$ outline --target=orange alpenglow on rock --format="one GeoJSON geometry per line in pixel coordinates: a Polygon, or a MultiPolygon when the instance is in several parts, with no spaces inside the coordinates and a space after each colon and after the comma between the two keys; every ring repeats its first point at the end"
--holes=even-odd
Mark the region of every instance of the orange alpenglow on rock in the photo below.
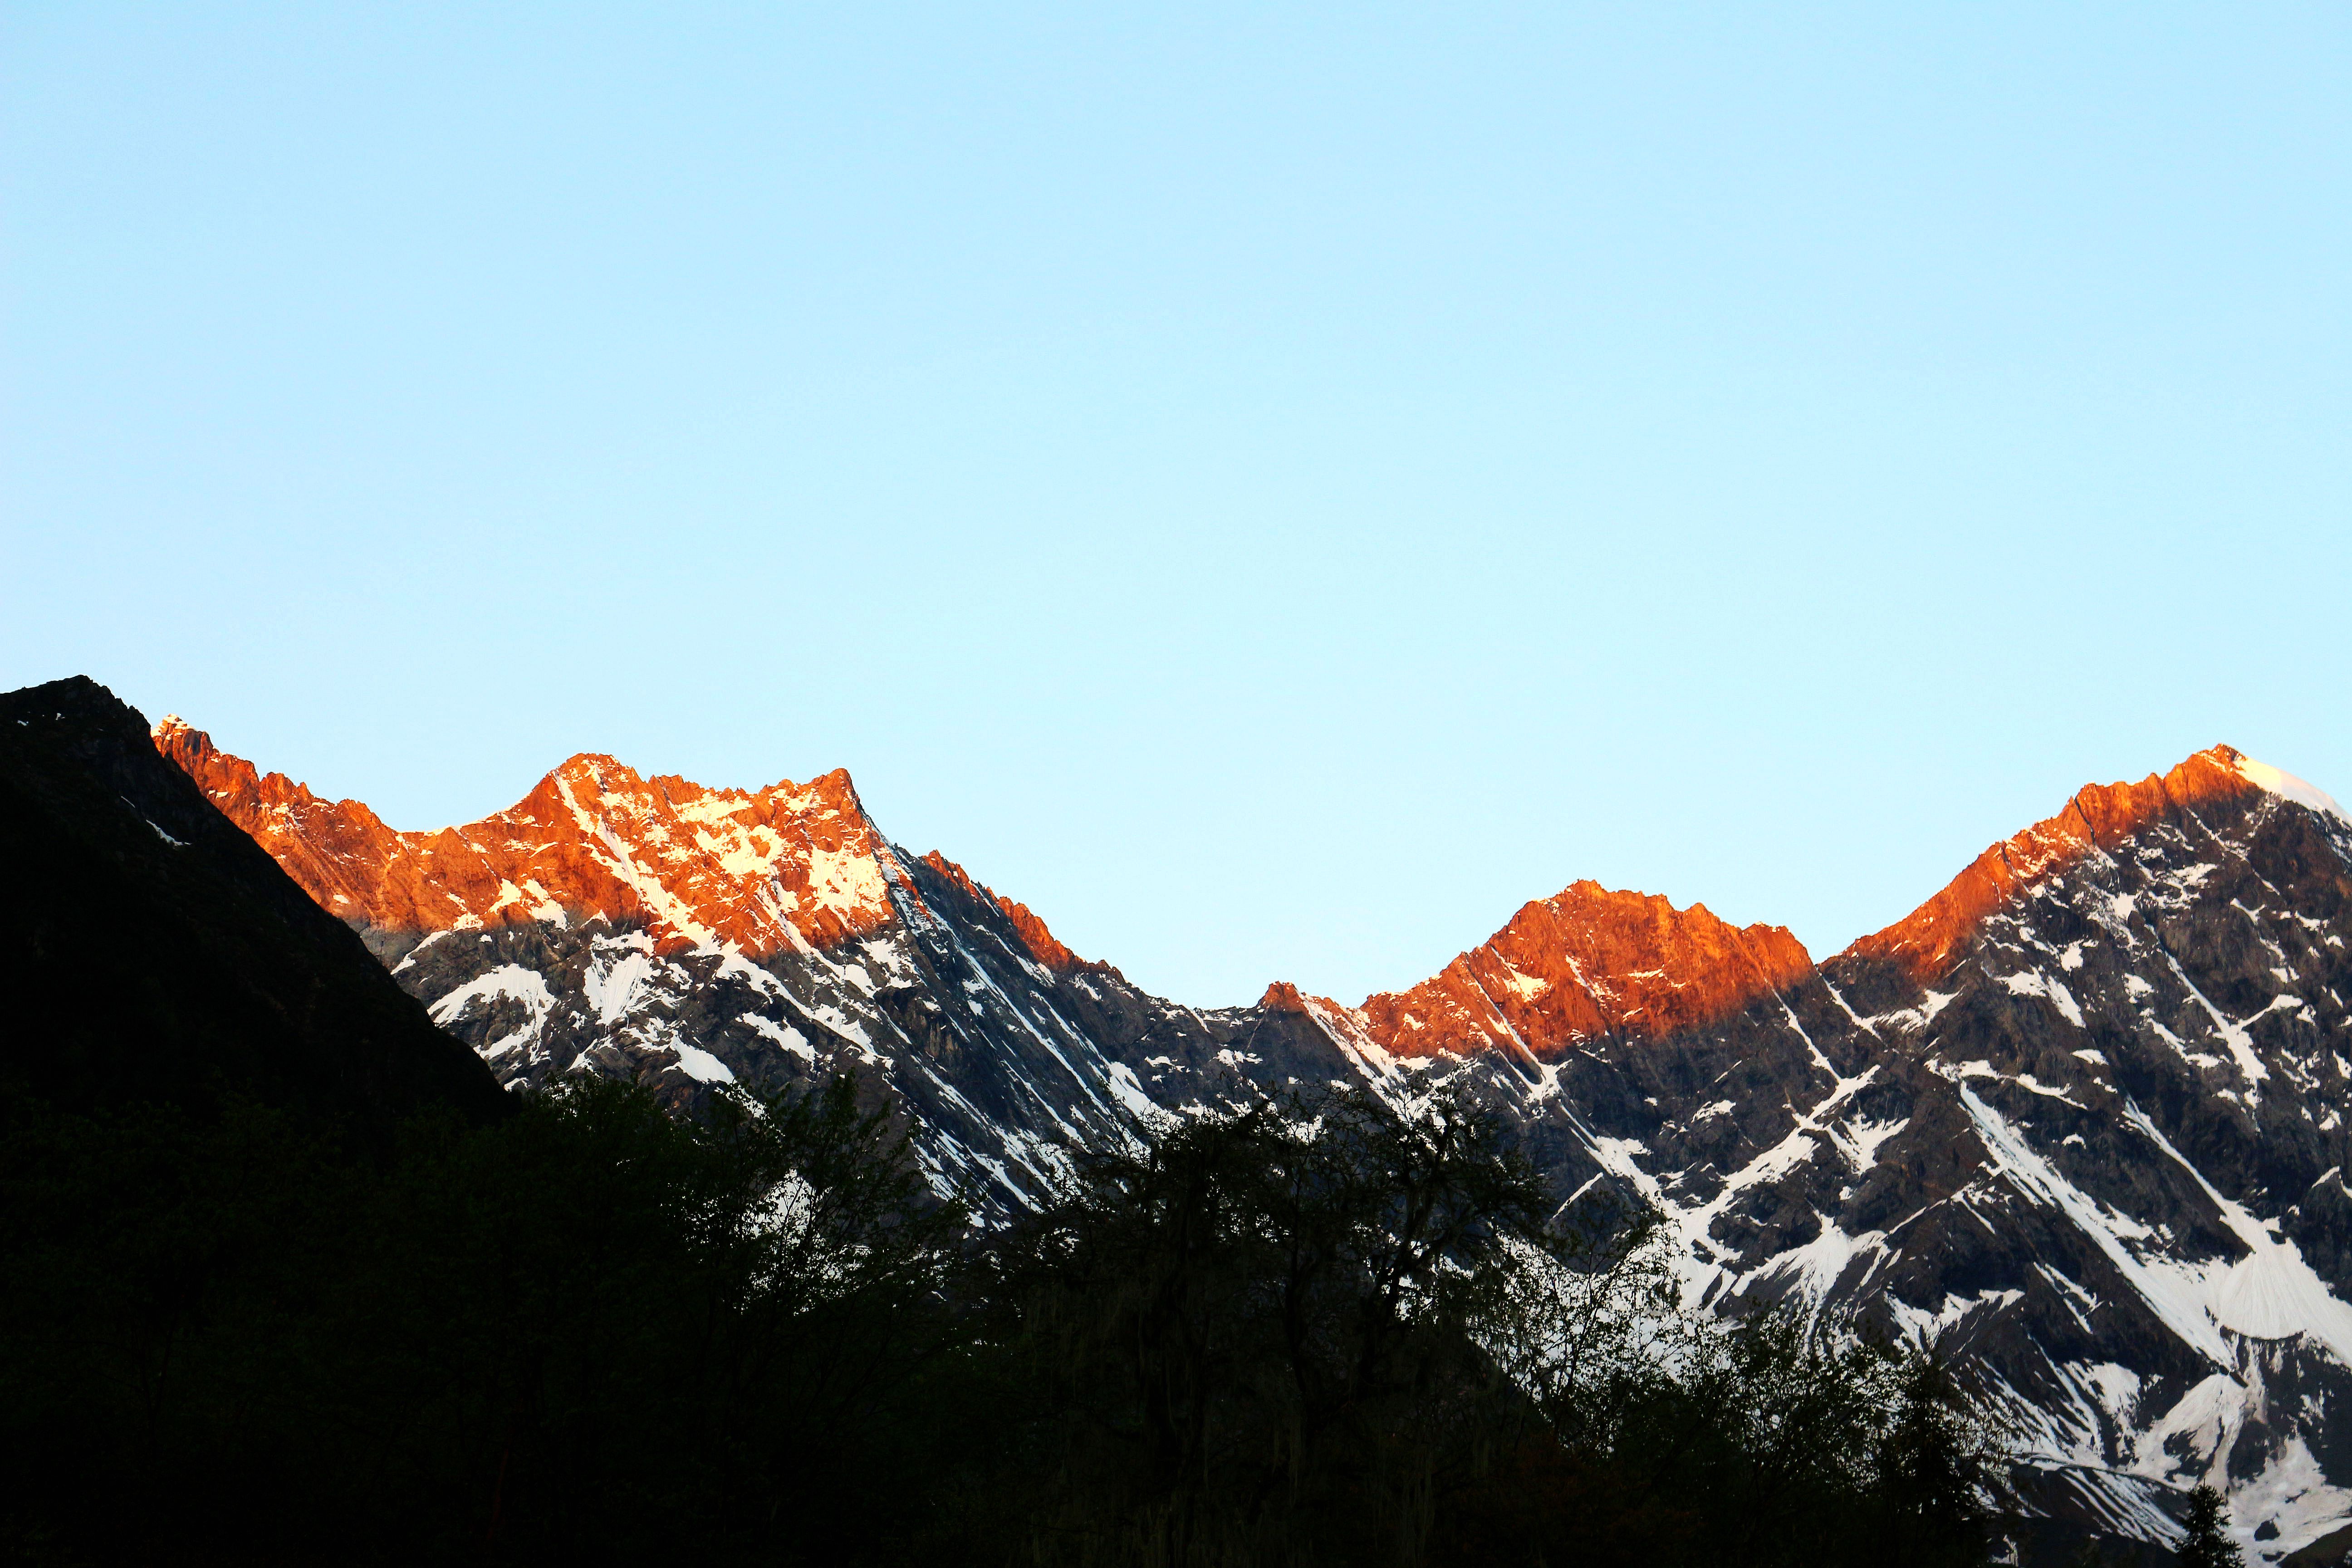
{"type": "Polygon", "coordinates": [[[1664,897],[1606,889],[1588,880],[1524,908],[1487,942],[1458,957],[1439,974],[1404,992],[1375,994],[1358,1010],[1369,1037],[1395,1057],[1416,1057],[1487,1049],[1523,1049],[1539,1058],[1554,1058],[1582,1040],[1612,1034],[1654,1037],[1715,1022],[1805,978],[1814,967],[1805,949],[1787,929],[1761,924],[1734,929],[1698,903],[1680,910],[1664,897]]]}
{"type": "Polygon", "coordinates": [[[1338,1005],[1328,998],[1306,996],[1293,983],[1279,981],[1269,984],[1256,1005],[1263,1010],[1303,1014],[1312,1013],[1315,1005],[1332,1008],[1338,1005]]]}
{"type": "Polygon", "coordinates": [[[961,866],[934,850],[922,857],[925,863],[979,901],[993,905],[1004,914],[1033,956],[1051,970],[1061,973],[1106,967],[1082,959],[1055,938],[1043,921],[1024,905],[999,894],[971,878],[961,866]]]}
{"type": "Polygon", "coordinates": [[[1946,973],[1964,953],[1982,921],[2013,896],[2061,874],[2095,851],[2109,849],[2151,821],[2210,802],[2242,798],[2263,789],[2261,775],[2279,776],[2225,744],[2192,755],[2162,775],[2151,774],[2138,783],[2084,786],[2060,813],[1990,847],[1941,890],[1899,921],[1853,942],[1849,953],[1895,960],[1917,979],[1933,979],[1946,973]]]}
{"type": "Polygon", "coordinates": [[[1367,1047],[1380,1047],[1380,1042],[1372,1037],[1365,1013],[1326,997],[1303,994],[1290,982],[1274,982],[1263,993],[1257,1005],[1262,1011],[1305,1015],[1346,1049],[1360,1050],[1367,1047]]]}
{"type": "Polygon", "coordinates": [[[674,776],[644,777],[606,755],[579,754],[551,773],[515,807],[469,825],[427,832],[396,832],[357,801],[327,802],[279,773],[264,774],[174,717],[155,726],[154,742],[325,908],[356,926],[416,932],[604,917],[643,924],[664,951],[719,942],[755,957],[805,945],[823,949],[872,931],[894,918],[888,883],[898,868],[842,769],[800,785],[788,781],[756,794],[701,786],[674,776]]]}

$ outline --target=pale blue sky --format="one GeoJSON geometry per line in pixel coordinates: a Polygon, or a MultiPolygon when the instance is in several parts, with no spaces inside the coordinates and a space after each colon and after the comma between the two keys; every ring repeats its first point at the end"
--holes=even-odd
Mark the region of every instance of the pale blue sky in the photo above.
{"type": "Polygon", "coordinates": [[[232,749],[418,827],[497,810],[576,750],[740,786],[847,765],[885,830],[1028,901],[1076,949],[1189,1002],[1244,1001],[1278,975],[1350,1000],[1426,975],[1534,899],[1585,876],[1792,927],[1820,955],[1906,911],[1992,839],[2057,807],[2077,783],[2142,774],[2220,739],[2352,798],[2347,632],[2352,538],[2352,12],[2338,5],[1622,8],[175,6],[8,4],[0,13],[0,685],[86,670],[152,714],[177,710],[232,749]]]}

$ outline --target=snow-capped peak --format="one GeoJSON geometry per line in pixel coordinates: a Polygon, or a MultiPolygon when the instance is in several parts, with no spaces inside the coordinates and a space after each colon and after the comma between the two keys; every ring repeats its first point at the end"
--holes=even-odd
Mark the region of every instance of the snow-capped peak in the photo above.
{"type": "Polygon", "coordinates": [[[2329,795],[2306,781],[2238,752],[2231,763],[2235,772],[2258,788],[2306,808],[2352,823],[2352,818],[2342,806],[2329,795]]]}

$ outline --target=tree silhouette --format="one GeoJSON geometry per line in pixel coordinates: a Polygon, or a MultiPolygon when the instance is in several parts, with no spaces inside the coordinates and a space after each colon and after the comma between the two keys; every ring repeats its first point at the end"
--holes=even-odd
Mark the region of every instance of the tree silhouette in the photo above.
{"type": "Polygon", "coordinates": [[[2210,1484],[2200,1484],[2190,1492],[2184,1523],[2186,1533],[2177,1558],[2179,1568],[2242,1568],[2243,1557],[2238,1546],[2229,1539],[2223,1529],[2223,1500],[2221,1493],[2210,1484]]]}

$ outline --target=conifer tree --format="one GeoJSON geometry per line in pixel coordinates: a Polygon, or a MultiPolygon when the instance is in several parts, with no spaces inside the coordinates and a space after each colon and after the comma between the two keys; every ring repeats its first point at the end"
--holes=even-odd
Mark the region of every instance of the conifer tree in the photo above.
{"type": "Polygon", "coordinates": [[[2209,1484],[2200,1484],[2190,1492],[2184,1523],[2186,1533],[2176,1559],[2180,1568],[2242,1568],[2243,1557],[2238,1546],[2229,1539],[2222,1526],[2223,1500],[2220,1492],[2209,1484]]]}

